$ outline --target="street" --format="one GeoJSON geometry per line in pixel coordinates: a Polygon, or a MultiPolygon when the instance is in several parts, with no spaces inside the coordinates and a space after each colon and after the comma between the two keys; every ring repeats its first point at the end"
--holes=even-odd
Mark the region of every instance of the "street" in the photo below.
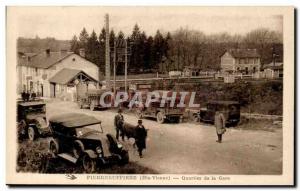
{"type": "MultiPolygon", "coordinates": [[[[129,151],[130,161],[154,170],[161,174],[245,174],[249,175],[266,174],[282,174],[282,128],[277,129],[273,132],[268,131],[228,129],[223,138],[223,144],[216,143],[216,134],[214,126],[185,122],[178,124],[174,123],[170,124],[166,123],[162,124],[158,124],[155,120],[147,119],[143,119],[144,126],[148,129],[147,149],[144,152],[144,158],[139,158],[137,151],[132,146],[132,140],[121,141],[129,151]]],[[[48,117],[62,113],[72,112],[83,113],[94,116],[101,120],[104,132],[115,134],[113,121],[116,111],[112,110],[91,111],[87,109],[79,109],[76,103],[50,100],[47,104],[47,115],[48,117]]],[[[132,113],[124,113],[125,121],[133,124],[137,124],[137,119],[132,113]]]]}

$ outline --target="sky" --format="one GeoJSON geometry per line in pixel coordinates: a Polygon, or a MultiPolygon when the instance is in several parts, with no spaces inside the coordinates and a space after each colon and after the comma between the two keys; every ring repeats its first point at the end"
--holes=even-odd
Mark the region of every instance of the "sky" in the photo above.
{"type": "Polygon", "coordinates": [[[110,29],[114,29],[117,34],[121,29],[127,35],[131,34],[134,25],[138,24],[141,30],[146,32],[147,35],[154,35],[158,28],[162,33],[175,31],[181,27],[201,31],[207,34],[212,34],[226,32],[230,34],[245,34],[250,31],[259,28],[266,28],[280,32],[283,32],[283,18],[275,8],[265,9],[246,7],[242,8],[210,7],[211,8],[203,7],[8,7],[8,19],[12,19],[15,24],[15,28],[19,37],[33,38],[38,35],[40,38],[51,37],[62,40],[70,40],[74,34],[78,36],[84,26],[90,34],[93,29],[98,35],[104,25],[104,17],[106,13],[110,16],[110,29]]]}

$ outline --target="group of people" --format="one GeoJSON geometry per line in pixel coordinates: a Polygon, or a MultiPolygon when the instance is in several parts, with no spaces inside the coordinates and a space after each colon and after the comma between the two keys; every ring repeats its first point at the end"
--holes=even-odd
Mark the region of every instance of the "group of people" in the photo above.
{"type": "MultiPolygon", "coordinates": [[[[143,157],[142,153],[145,148],[146,150],[146,143],[147,131],[142,123],[142,120],[140,119],[139,118],[137,126],[135,128],[135,137],[134,135],[135,140],[135,144],[137,147],[138,152],[141,159],[143,157]]],[[[122,111],[120,108],[118,111],[118,114],[115,116],[114,123],[116,130],[116,138],[118,141],[120,136],[121,136],[123,141],[124,141],[125,133],[124,134],[125,129],[124,124],[124,116],[122,115],[122,111]]]]}
{"type": "MultiPolygon", "coordinates": [[[[139,119],[137,125],[135,129],[135,143],[138,149],[139,156],[142,158],[143,157],[142,153],[145,148],[146,150],[146,143],[147,131],[142,123],[142,119],[139,119]]],[[[224,115],[220,112],[217,111],[215,115],[214,123],[216,128],[217,138],[216,142],[221,143],[223,134],[226,132],[225,123],[226,121],[224,115]]],[[[116,130],[116,137],[117,141],[121,135],[123,142],[125,137],[124,130],[124,116],[122,115],[122,111],[120,108],[117,115],[115,116],[114,123],[116,130]]]]}
{"type": "Polygon", "coordinates": [[[22,100],[24,101],[35,100],[35,99],[37,96],[38,95],[34,92],[24,91],[21,93],[22,100]]]}

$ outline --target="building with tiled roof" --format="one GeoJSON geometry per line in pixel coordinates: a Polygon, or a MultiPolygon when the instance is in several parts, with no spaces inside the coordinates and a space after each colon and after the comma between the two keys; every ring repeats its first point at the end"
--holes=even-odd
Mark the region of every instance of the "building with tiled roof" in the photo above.
{"type": "Polygon", "coordinates": [[[233,73],[237,72],[247,74],[254,73],[261,70],[261,57],[257,51],[256,49],[228,49],[221,57],[221,71],[224,72],[233,73]]]}
{"type": "Polygon", "coordinates": [[[84,54],[78,55],[72,52],[64,50],[57,52],[52,52],[48,49],[40,53],[26,53],[18,52],[17,66],[18,78],[18,93],[25,91],[34,92],[44,97],[56,97],[67,92],[76,93],[77,84],[72,83],[78,78],[80,82],[85,83],[85,87],[89,87],[92,88],[96,87],[99,80],[99,67],[95,64],[91,62],[84,58],[84,54]],[[59,81],[51,81],[51,79],[59,79],[59,81]],[[65,81],[69,82],[71,83],[62,83],[65,81]]]}

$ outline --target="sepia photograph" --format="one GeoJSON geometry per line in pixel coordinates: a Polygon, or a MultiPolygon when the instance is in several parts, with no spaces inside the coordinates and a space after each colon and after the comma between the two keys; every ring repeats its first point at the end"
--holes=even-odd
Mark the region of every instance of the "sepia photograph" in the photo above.
{"type": "Polygon", "coordinates": [[[53,6],[43,7],[7,6],[6,11],[7,85],[6,184],[125,185],[294,185],[294,7],[247,7],[147,6],[134,7],[74,6],[53,6]]]}

